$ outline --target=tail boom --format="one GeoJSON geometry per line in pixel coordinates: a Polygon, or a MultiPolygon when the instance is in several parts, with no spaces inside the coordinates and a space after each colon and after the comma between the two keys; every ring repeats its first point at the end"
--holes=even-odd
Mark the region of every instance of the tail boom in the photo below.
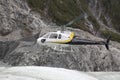
{"type": "Polygon", "coordinates": [[[74,45],[105,45],[106,49],[109,50],[109,44],[111,36],[109,36],[106,41],[107,42],[103,41],[96,41],[84,39],[78,39],[74,38],[69,44],[74,45]]]}

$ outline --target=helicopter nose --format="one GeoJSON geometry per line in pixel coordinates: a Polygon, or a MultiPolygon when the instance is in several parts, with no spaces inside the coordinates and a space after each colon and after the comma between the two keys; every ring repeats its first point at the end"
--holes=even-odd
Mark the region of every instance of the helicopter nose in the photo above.
{"type": "Polygon", "coordinates": [[[37,41],[37,43],[40,43],[41,42],[41,38],[38,38],[37,41]]]}

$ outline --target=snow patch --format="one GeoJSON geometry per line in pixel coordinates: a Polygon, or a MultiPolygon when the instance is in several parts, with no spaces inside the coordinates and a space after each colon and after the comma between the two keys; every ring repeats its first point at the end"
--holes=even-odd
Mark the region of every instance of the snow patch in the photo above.
{"type": "Polygon", "coordinates": [[[6,68],[6,70],[2,71],[0,74],[0,79],[3,80],[39,80],[37,79],[42,80],[99,80],[82,72],[74,71],[75,70],[70,70],[59,68],[44,67],[40,67],[30,66],[28,67],[16,67],[6,68]]]}

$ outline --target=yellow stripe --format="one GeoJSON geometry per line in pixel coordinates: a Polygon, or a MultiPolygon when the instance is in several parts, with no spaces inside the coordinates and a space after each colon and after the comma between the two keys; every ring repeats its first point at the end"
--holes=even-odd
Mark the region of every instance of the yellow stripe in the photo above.
{"type": "Polygon", "coordinates": [[[71,32],[71,33],[68,40],[60,40],[52,42],[54,43],[62,43],[60,44],[64,43],[68,43],[72,40],[74,36],[74,32],[71,32]]]}

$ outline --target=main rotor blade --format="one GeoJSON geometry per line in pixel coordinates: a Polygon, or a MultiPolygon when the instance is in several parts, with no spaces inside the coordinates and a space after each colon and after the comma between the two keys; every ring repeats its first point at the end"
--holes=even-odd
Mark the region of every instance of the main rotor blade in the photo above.
{"type": "Polygon", "coordinates": [[[76,18],[71,21],[65,25],[63,26],[69,26],[73,24],[75,22],[79,21],[84,18],[84,14],[79,15],[77,18],[76,18]]]}

